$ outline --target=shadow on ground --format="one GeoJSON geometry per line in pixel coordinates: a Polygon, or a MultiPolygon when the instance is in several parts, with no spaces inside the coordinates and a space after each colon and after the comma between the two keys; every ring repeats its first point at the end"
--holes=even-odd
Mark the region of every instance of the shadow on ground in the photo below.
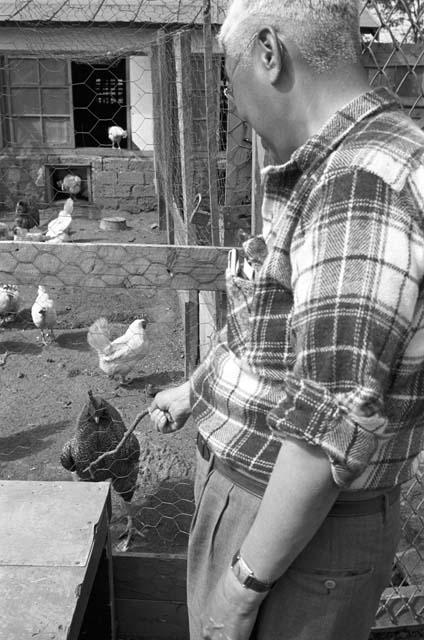
{"type": "Polygon", "coordinates": [[[51,445],[50,437],[57,433],[66,429],[70,423],[69,421],[53,422],[46,425],[34,425],[34,427],[5,437],[0,437],[0,462],[8,462],[26,457],[47,448],[51,445]]]}

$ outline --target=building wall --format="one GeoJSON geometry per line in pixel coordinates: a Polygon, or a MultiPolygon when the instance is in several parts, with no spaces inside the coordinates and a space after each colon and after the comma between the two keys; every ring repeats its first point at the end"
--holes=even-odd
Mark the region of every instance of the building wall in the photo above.
{"type": "Polygon", "coordinates": [[[12,153],[0,154],[0,212],[7,213],[14,210],[17,199],[28,198],[43,206],[51,204],[48,185],[48,166],[89,166],[89,203],[101,210],[114,210],[122,212],[138,213],[156,207],[153,156],[143,156],[123,151],[114,155],[83,155],[67,151],[66,154],[50,154],[30,153],[16,156],[12,153]]]}

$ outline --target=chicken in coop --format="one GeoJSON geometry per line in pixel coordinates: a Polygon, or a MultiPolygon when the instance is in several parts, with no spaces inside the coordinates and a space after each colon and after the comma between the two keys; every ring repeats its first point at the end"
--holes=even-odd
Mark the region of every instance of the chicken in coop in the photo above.
{"type": "Polygon", "coordinates": [[[144,318],[133,321],[123,335],[111,341],[111,333],[108,321],[104,318],[98,318],[89,328],[87,336],[88,344],[97,352],[99,359],[99,368],[110,377],[118,377],[123,385],[127,376],[130,371],[137,366],[141,359],[148,353],[150,344],[146,332],[147,322],[144,318]]]}
{"type": "Polygon", "coordinates": [[[81,193],[82,185],[82,180],[80,176],[74,174],[68,173],[63,179],[58,181],[57,184],[62,191],[66,193],[69,193],[71,197],[73,197],[81,193]]]}
{"type": "Polygon", "coordinates": [[[0,327],[14,320],[19,310],[21,299],[19,291],[17,286],[12,284],[4,284],[0,286],[0,327]]]}
{"type": "Polygon", "coordinates": [[[121,139],[127,139],[127,131],[122,128],[123,127],[117,126],[110,126],[108,129],[108,137],[112,144],[112,148],[116,148],[120,149],[121,139]]]}
{"type": "Polygon", "coordinates": [[[15,227],[28,230],[40,225],[40,217],[38,208],[36,206],[25,200],[19,200],[16,205],[15,210],[15,227]]]}
{"type": "Polygon", "coordinates": [[[75,434],[63,447],[60,459],[62,466],[75,474],[80,480],[97,482],[111,479],[113,488],[122,499],[127,518],[127,526],[121,537],[125,538],[121,550],[126,551],[134,535],[144,535],[134,527],[131,502],[137,485],[140,453],[139,441],[133,431],[136,425],[148,412],[144,411],[137,416],[131,427],[127,430],[122,417],[118,410],[103,398],[95,395],[89,389],[88,394],[88,400],[83,407],[77,421],[75,434]]]}
{"type": "Polygon", "coordinates": [[[46,289],[43,285],[39,285],[37,297],[31,308],[31,313],[32,319],[36,327],[40,329],[43,343],[44,345],[48,345],[47,336],[52,341],[55,339],[53,330],[56,325],[57,317],[54,303],[46,289]]]}

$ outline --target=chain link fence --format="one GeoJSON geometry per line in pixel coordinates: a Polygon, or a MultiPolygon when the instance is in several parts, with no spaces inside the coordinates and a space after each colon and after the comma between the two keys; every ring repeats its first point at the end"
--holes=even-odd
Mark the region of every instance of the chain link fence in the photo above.
{"type": "MultiPolygon", "coordinates": [[[[257,178],[257,151],[253,134],[227,101],[223,57],[213,36],[224,15],[226,3],[76,0],[29,1],[0,3],[0,239],[20,241],[18,245],[2,244],[1,282],[18,285],[19,305],[13,307],[11,290],[0,289],[0,422],[0,478],[14,480],[66,480],[70,474],[60,463],[63,446],[74,437],[89,399],[88,391],[112,404],[128,429],[158,389],[182,382],[207,351],[226,314],[222,279],[226,251],[212,248],[237,244],[237,229],[254,230],[260,196],[257,178]],[[99,356],[87,341],[87,330],[101,317],[108,319],[108,341],[121,337],[135,319],[146,319],[150,351],[121,385],[101,371],[99,356]],[[41,333],[31,314],[42,283],[56,306],[55,339],[43,347],[41,333]],[[137,243],[155,245],[150,251],[137,254],[137,243]]],[[[185,550],[193,507],[192,496],[195,425],[168,439],[153,433],[146,416],[134,429],[140,449],[114,451],[120,470],[109,459],[102,470],[115,480],[113,534],[117,548],[129,514],[134,517],[135,535],[128,547],[133,550],[168,551],[185,550]]],[[[372,86],[387,85],[397,93],[406,112],[424,128],[424,3],[417,0],[372,0],[362,5],[363,60],[372,86]]],[[[424,624],[423,476],[421,470],[402,493],[402,539],[393,570],[393,582],[383,595],[375,626],[380,629],[424,624]]],[[[93,427],[88,438],[93,455],[81,459],[85,469],[99,455],[120,444],[116,440],[105,447],[99,429],[93,427]]],[[[112,424],[121,425],[116,413],[112,424]]]]}

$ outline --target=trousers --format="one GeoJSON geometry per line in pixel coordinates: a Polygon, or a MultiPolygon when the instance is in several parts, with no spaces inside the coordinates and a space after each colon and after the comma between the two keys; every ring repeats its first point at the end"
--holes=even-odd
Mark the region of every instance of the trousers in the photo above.
{"type": "MultiPolygon", "coordinates": [[[[277,582],[260,607],[257,621],[250,640],[367,640],[375,617],[382,591],[390,582],[392,564],[400,536],[399,497],[383,502],[383,507],[374,513],[339,517],[330,513],[312,539],[277,582]]],[[[187,597],[191,640],[201,640],[201,617],[207,606],[209,596],[223,573],[227,570],[235,551],[239,549],[255,518],[261,499],[240,487],[214,468],[214,456],[205,461],[198,453],[195,483],[195,511],[192,522],[188,550],[187,597]]]]}

